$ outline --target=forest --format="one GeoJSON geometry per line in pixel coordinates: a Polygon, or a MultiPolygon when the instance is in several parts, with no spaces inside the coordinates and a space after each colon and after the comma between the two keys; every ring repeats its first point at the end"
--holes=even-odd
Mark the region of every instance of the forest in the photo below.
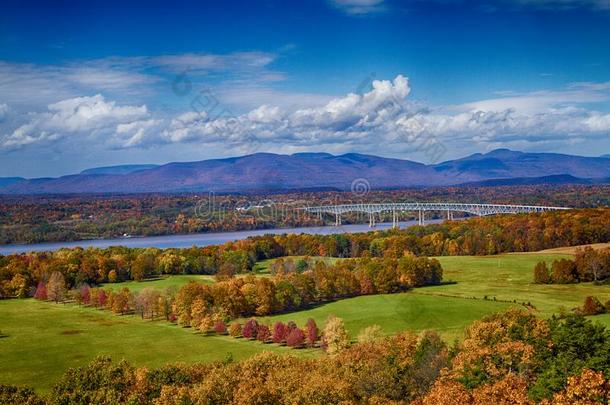
{"type": "MultiPolygon", "coordinates": [[[[416,201],[548,205],[588,208],[610,205],[610,185],[532,185],[525,186],[469,187],[454,187],[396,190],[375,190],[362,194],[346,192],[294,192],[283,194],[214,195],[202,194],[77,195],[0,196],[0,244],[51,242],[120,237],[124,235],[145,236],[277,228],[331,224],[331,218],[321,220],[313,215],[307,215],[295,208],[306,206],[329,204],[399,201],[416,201]],[[237,208],[262,207],[244,211],[237,208]]],[[[343,223],[364,223],[364,219],[354,215],[345,215],[343,223]]],[[[410,215],[401,219],[413,219],[410,215]]],[[[440,218],[441,212],[434,215],[440,218]]]]}

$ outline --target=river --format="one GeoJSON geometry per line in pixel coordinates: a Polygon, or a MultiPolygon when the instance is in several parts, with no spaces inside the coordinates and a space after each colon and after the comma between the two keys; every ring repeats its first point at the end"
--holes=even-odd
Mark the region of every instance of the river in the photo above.
{"type": "MultiPolygon", "coordinates": [[[[258,236],[266,234],[298,234],[302,233],[315,234],[332,234],[366,232],[373,230],[382,230],[391,228],[392,223],[381,223],[370,229],[367,224],[359,224],[335,226],[283,228],[229,232],[188,234],[189,235],[170,235],[160,236],[86,240],[67,242],[61,242],[30,244],[0,245],[0,254],[4,255],[34,251],[54,251],[64,248],[81,247],[85,248],[89,247],[104,248],[111,246],[124,246],[134,248],[154,247],[159,248],[182,248],[196,246],[216,245],[247,238],[251,236],[258,236]]],[[[416,225],[417,221],[398,222],[400,228],[416,225]]],[[[438,223],[443,220],[438,219],[426,221],[426,223],[438,223]]]]}

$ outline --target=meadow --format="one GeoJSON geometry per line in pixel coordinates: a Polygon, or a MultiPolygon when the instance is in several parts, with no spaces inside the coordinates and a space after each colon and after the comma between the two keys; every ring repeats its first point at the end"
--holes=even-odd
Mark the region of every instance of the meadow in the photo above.
{"type": "Polygon", "coordinates": [[[584,299],[588,296],[595,296],[604,302],[610,298],[610,285],[595,285],[591,283],[543,285],[533,283],[533,269],[536,263],[543,260],[550,266],[553,260],[572,257],[570,255],[553,253],[510,253],[496,256],[467,256],[437,257],[444,269],[443,280],[448,281],[453,281],[457,283],[417,289],[418,293],[439,296],[446,296],[466,298],[470,297],[483,298],[523,302],[530,302],[541,316],[546,317],[582,306],[584,299]]]}
{"type": "Polygon", "coordinates": [[[308,310],[285,314],[259,318],[259,322],[270,323],[277,321],[294,321],[299,325],[305,325],[308,318],[313,318],[319,326],[323,326],[328,316],[334,315],[343,319],[351,339],[355,340],[359,332],[368,326],[377,325],[381,326],[383,334],[394,334],[401,331],[409,330],[417,333],[426,330],[436,330],[448,342],[461,339],[466,326],[483,316],[502,311],[514,305],[507,303],[448,297],[439,297],[420,294],[416,292],[407,293],[365,296],[350,298],[330,303],[308,310]]]}
{"type": "MultiPolygon", "coordinates": [[[[67,304],[57,304],[26,299],[0,301],[0,383],[32,385],[42,392],[47,391],[68,368],[85,364],[99,354],[109,355],[116,359],[124,358],[136,365],[155,367],[171,362],[198,362],[221,361],[231,357],[237,360],[268,350],[304,356],[322,355],[319,350],[292,350],[274,345],[221,336],[206,336],[161,320],[152,322],[132,315],[120,316],[104,311],[67,304]]],[[[569,256],[565,253],[548,253],[544,252],[487,256],[465,256],[439,257],[444,269],[444,280],[456,283],[420,288],[400,294],[363,296],[332,302],[303,311],[266,317],[258,320],[267,323],[294,320],[302,327],[308,318],[314,318],[321,328],[330,314],[342,317],[353,340],[364,327],[378,324],[386,335],[404,330],[419,331],[434,329],[449,343],[461,338],[466,326],[484,316],[529,301],[543,317],[582,305],[585,296],[594,295],[604,301],[610,298],[610,287],[587,283],[567,285],[540,285],[532,283],[534,265],[541,260],[548,261],[569,256]]],[[[133,292],[146,287],[160,288],[179,287],[191,281],[213,283],[212,276],[180,275],[139,282],[128,282],[104,285],[111,288],[129,287],[133,292]]],[[[257,264],[255,272],[262,276],[268,275],[269,260],[257,264]]],[[[610,314],[596,316],[592,318],[610,327],[610,314]]]]}
{"type": "Polygon", "coordinates": [[[189,282],[194,281],[205,284],[210,284],[214,282],[214,277],[207,275],[174,275],[172,276],[166,276],[148,279],[141,281],[128,281],[117,283],[106,283],[101,285],[101,287],[109,289],[116,290],[123,288],[127,288],[133,292],[137,292],[145,288],[152,288],[160,290],[165,290],[169,288],[173,288],[177,289],[189,282]]]}
{"type": "Polygon", "coordinates": [[[143,320],[135,316],[119,316],[106,311],[82,307],[72,304],[57,304],[26,299],[0,301],[0,330],[2,334],[0,341],[0,383],[9,384],[29,385],[41,391],[48,391],[68,368],[86,364],[98,355],[108,355],[115,359],[126,359],[140,366],[158,367],[167,363],[184,362],[192,363],[197,362],[223,361],[230,357],[236,360],[245,358],[265,350],[303,355],[311,354],[311,350],[294,351],[285,347],[223,336],[204,336],[188,328],[183,328],[167,322],[143,320]]]}

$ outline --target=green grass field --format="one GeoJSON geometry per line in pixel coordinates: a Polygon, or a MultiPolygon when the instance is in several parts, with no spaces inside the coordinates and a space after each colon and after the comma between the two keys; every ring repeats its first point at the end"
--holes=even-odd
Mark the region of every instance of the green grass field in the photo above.
{"type": "Polygon", "coordinates": [[[210,284],[214,282],[214,277],[207,275],[176,275],[172,276],[168,276],[140,281],[128,281],[117,283],[107,283],[102,285],[101,287],[116,290],[126,287],[131,291],[136,292],[148,287],[154,288],[160,290],[164,290],[168,288],[175,288],[177,289],[191,281],[196,281],[200,283],[210,284]]]}
{"type": "Polygon", "coordinates": [[[352,339],[356,338],[359,332],[365,327],[376,324],[380,326],[385,334],[392,334],[406,330],[417,332],[425,330],[437,330],[447,342],[451,342],[462,337],[465,327],[474,321],[492,313],[500,312],[513,305],[505,303],[449,297],[439,297],[420,294],[416,292],[406,292],[408,293],[354,297],[330,303],[308,310],[274,316],[259,318],[260,322],[271,323],[278,321],[294,321],[300,326],[304,326],[308,318],[313,318],[319,327],[323,326],[329,315],[334,315],[343,319],[352,339]]]}
{"type": "Polygon", "coordinates": [[[444,269],[443,279],[458,282],[454,284],[422,288],[417,291],[422,294],[447,295],[458,297],[495,297],[500,300],[511,300],[515,299],[519,302],[531,302],[543,317],[558,313],[562,308],[569,310],[582,305],[586,296],[595,296],[604,302],[610,298],[610,286],[597,286],[592,283],[586,283],[563,285],[541,285],[533,283],[533,268],[537,262],[544,260],[550,265],[553,260],[571,256],[563,254],[543,254],[525,253],[475,257],[469,256],[437,257],[444,269]]]}
{"type": "MultiPolygon", "coordinates": [[[[85,364],[97,355],[106,353],[116,359],[126,358],[137,365],[160,366],[169,362],[204,362],[224,359],[230,352],[237,360],[265,350],[308,356],[319,355],[320,351],[294,350],[221,336],[204,336],[166,322],[142,320],[134,316],[118,316],[105,311],[79,307],[73,304],[42,303],[30,299],[0,301],[0,330],[5,336],[0,338],[0,383],[30,385],[41,391],[48,390],[68,368],[85,364]]],[[[404,330],[420,331],[434,328],[449,342],[461,337],[466,326],[486,315],[504,310],[514,304],[483,299],[484,296],[501,300],[515,300],[534,304],[542,316],[549,316],[563,307],[569,309],[581,305],[586,295],[594,295],[604,301],[610,298],[610,286],[596,286],[590,283],[571,285],[538,285],[532,283],[533,266],[540,260],[551,261],[568,255],[553,253],[528,253],[480,257],[439,257],[444,269],[444,279],[457,283],[417,289],[404,294],[365,296],[329,303],[309,310],[263,318],[264,322],[295,320],[301,326],[312,316],[321,328],[329,314],[333,314],[344,319],[351,335],[354,339],[363,327],[379,324],[387,335],[404,330]]],[[[173,286],[178,287],[192,280],[209,283],[215,281],[209,276],[184,275],[141,282],[129,282],[104,285],[113,288],[127,286],[134,292],[148,286],[161,289],[173,286]]],[[[256,272],[265,277],[270,261],[258,263],[256,272]]],[[[591,318],[610,327],[610,313],[591,318]]]]}
{"type": "Polygon", "coordinates": [[[43,392],[49,390],[68,368],[84,365],[98,355],[108,355],[117,360],[124,358],[140,366],[158,367],[170,362],[206,362],[226,359],[230,352],[235,360],[241,359],[265,350],[302,355],[313,355],[319,353],[306,350],[293,350],[275,345],[236,339],[226,336],[205,336],[167,322],[143,320],[135,316],[116,316],[107,311],[79,307],[73,304],[55,304],[28,299],[0,301],[0,330],[4,336],[0,338],[0,384],[29,385],[43,392]]]}
{"type": "MultiPolygon", "coordinates": [[[[271,263],[279,259],[266,259],[268,260],[263,260],[256,263],[253,267],[252,271],[257,274],[269,274],[269,267],[271,263]]],[[[310,256],[309,259],[314,262],[317,261],[322,261],[328,264],[332,264],[343,259],[339,258],[319,256],[310,256]]],[[[288,256],[284,259],[291,259],[295,261],[295,262],[300,259],[304,259],[306,256],[288,256]]]]}

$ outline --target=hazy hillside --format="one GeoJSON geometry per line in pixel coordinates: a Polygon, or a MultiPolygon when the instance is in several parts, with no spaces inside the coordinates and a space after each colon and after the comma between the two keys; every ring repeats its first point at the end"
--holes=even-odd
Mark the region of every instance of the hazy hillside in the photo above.
{"type": "Polygon", "coordinates": [[[336,156],[325,153],[303,153],[288,155],[261,153],[238,157],[190,162],[179,162],[162,165],[124,165],[86,170],[79,174],[50,179],[8,180],[0,181],[0,193],[68,193],[205,191],[230,192],[260,190],[280,190],[322,188],[349,190],[356,179],[365,179],[372,188],[454,185],[477,182],[487,182],[493,184],[585,183],[602,181],[610,177],[610,159],[547,153],[528,153],[499,149],[485,154],[476,154],[463,158],[434,165],[427,165],[411,161],[352,153],[336,156]]]}

